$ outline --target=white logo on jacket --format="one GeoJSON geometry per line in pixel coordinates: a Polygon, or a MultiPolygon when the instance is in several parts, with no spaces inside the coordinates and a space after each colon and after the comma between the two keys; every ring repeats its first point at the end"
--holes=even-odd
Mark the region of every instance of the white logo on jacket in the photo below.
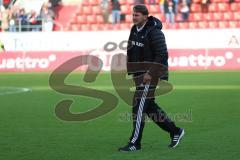
{"type": "Polygon", "coordinates": [[[144,47],[144,44],[140,42],[134,41],[132,41],[132,45],[135,45],[139,47],[144,47]]]}

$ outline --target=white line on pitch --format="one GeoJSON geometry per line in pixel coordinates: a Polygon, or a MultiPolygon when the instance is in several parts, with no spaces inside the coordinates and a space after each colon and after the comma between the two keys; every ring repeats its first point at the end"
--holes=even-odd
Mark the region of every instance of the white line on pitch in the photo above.
{"type": "MultiPolygon", "coordinates": [[[[173,85],[174,90],[226,90],[240,90],[240,85],[173,85]]],[[[102,90],[100,89],[110,90],[114,90],[116,89],[112,86],[85,86],[92,89],[102,90]]],[[[34,87],[30,87],[33,91],[36,90],[53,90],[48,86],[38,86],[34,87]]],[[[124,87],[118,87],[118,89],[127,89],[129,88],[122,86],[124,87]]],[[[78,87],[77,85],[76,87],[78,87]]]]}
{"type": "Polygon", "coordinates": [[[26,88],[14,87],[0,87],[0,96],[4,95],[15,94],[27,92],[31,91],[31,89],[30,88],[26,88]]]}

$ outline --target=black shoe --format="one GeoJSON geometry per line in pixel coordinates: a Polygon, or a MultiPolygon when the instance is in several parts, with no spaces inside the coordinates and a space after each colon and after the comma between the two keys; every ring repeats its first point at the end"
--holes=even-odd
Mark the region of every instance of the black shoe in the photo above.
{"type": "Polygon", "coordinates": [[[130,152],[137,151],[141,150],[141,145],[136,145],[129,143],[129,144],[121,148],[119,148],[119,151],[122,152],[130,152]]]}
{"type": "Polygon", "coordinates": [[[169,148],[175,148],[179,143],[181,139],[184,135],[184,129],[180,129],[178,133],[176,134],[171,135],[171,145],[170,143],[169,148]]]}

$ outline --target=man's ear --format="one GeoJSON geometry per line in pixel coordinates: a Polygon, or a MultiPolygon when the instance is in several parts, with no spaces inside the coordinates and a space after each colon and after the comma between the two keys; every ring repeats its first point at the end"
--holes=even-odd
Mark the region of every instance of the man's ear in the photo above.
{"type": "Polygon", "coordinates": [[[148,16],[149,15],[144,15],[144,19],[147,20],[148,16]]]}

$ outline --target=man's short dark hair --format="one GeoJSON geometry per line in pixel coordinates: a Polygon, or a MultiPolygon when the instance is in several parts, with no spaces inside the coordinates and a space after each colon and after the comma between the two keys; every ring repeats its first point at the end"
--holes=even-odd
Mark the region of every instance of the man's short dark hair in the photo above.
{"type": "Polygon", "coordinates": [[[143,14],[144,15],[148,15],[149,14],[148,10],[146,6],[142,4],[137,4],[139,5],[135,5],[133,8],[134,13],[135,12],[139,12],[143,14]]]}

